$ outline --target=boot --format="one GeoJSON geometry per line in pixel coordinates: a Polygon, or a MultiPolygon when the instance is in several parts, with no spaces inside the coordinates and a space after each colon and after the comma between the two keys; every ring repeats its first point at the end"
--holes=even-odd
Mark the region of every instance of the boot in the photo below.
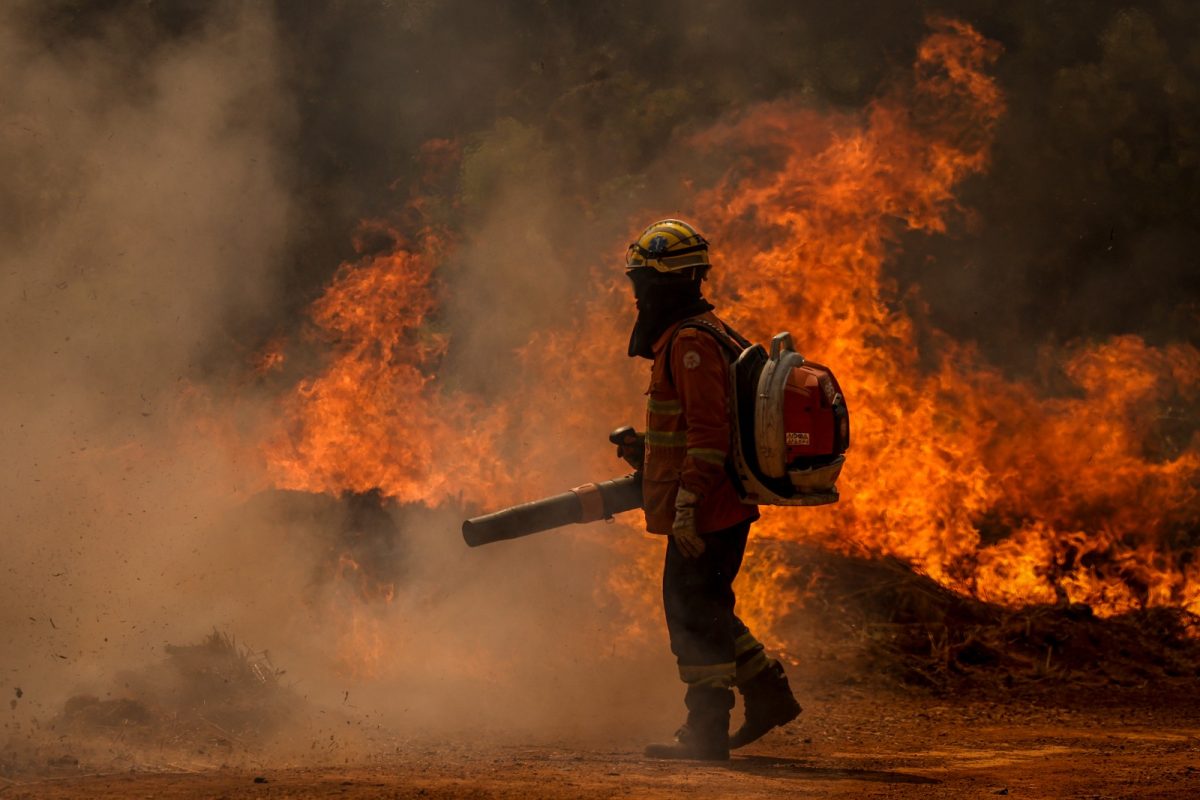
{"type": "Polygon", "coordinates": [[[744,700],[745,720],[742,726],[729,738],[729,749],[736,749],[756,741],[772,729],[794,720],[802,710],[793,695],[781,664],[777,660],[773,662],[753,678],[739,688],[744,700]]]}
{"type": "Polygon", "coordinates": [[[645,749],[645,755],[652,758],[724,761],[729,759],[729,738],[728,733],[731,710],[734,704],[734,695],[731,689],[693,686],[688,688],[685,699],[688,712],[687,722],[675,733],[675,742],[650,744],[645,749]]]}

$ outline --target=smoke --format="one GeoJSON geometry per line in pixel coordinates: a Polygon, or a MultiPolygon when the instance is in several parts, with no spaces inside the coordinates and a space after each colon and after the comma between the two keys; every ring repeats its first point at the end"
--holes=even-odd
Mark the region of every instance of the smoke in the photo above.
{"type": "MultiPolygon", "coordinates": [[[[617,564],[597,543],[546,542],[495,556],[483,568],[465,559],[457,532],[458,513],[418,516],[397,508],[395,572],[371,575],[371,590],[399,586],[390,605],[373,596],[365,609],[349,602],[356,575],[339,563],[348,512],[336,502],[308,514],[305,500],[255,498],[267,485],[256,455],[238,446],[261,430],[265,393],[242,380],[260,340],[308,290],[289,275],[291,249],[311,234],[309,209],[291,200],[307,159],[298,105],[277,18],[267,9],[231,4],[196,9],[119,3],[101,8],[26,5],[6,10],[0,23],[5,119],[0,138],[3,284],[3,468],[5,581],[0,582],[0,675],[16,699],[4,726],[15,736],[51,722],[70,693],[85,692],[109,699],[132,691],[121,670],[162,659],[165,645],[197,642],[215,627],[271,653],[300,697],[335,710],[339,744],[380,722],[446,727],[500,725],[506,729],[571,724],[587,708],[588,729],[615,726],[621,710],[647,708],[645,688],[673,682],[669,661],[655,659],[659,671],[619,641],[593,655],[596,635],[619,610],[597,608],[593,590],[617,564]],[[619,657],[625,667],[609,674],[580,659],[619,657]],[[386,639],[385,658],[368,653],[386,639]]],[[[463,328],[505,276],[482,247],[460,265],[481,291],[459,304],[463,328]]],[[[530,171],[504,195],[521,218],[551,202],[530,171]]],[[[499,247],[522,252],[502,216],[479,217],[499,247]]],[[[304,748],[330,731],[317,721],[286,737],[304,748]]]]}
{"type": "MultiPolygon", "coordinates": [[[[428,140],[450,139],[462,157],[423,213],[461,236],[437,276],[449,290],[425,328],[452,341],[437,374],[442,383],[485,398],[520,396],[517,349],[542,328],[570,329],[592,267],[619,264],[612,247],[654,218],[688,209],[692,190],[728,165],[694,160],[679,142],[749,104],[792,97],[817,110],[860,109],[898,67],[908,68],[927,10],[962,16],[1006,48],[998,72],[1008,100],[988,173],[967,183],[950,236],[905,235],[889,268],[903,288],[919,286],[925,324],[979,344],[997,363],[1026,372],[1042,344],[1135,331],[1161,340],[1195,337],[1197,89],[1196,12],[1184,4],[994,3],[973,0],[834,8],[829,3],[659,3],[614,14],[610,5],[446,2],[233,5],[28,3],[0,15],[0,165],[3,415],[4,581],[0,583],[0,675],[25,689],[12,723],[47,717],[74,687],[104,690],[115,666],[152,659],[164,642],[192,642],[217,625],[272,653],[312,701],[341,703],[343,713],[392,725],[526,727],[645,724],[671,700],[671,667],[657,619],[636,620],[642,639],[605,638],[634,623],[600,586],[645,579],[595,532],[465,553],[457,536],[457,511],[389,507],[397,525],[396,571],[372,579],[396,593],[354,614],[332,569],[343,510],[296,516],[287,504],[249,498],[267,486],[254,454],[223,448],[206,419],[232,420],[253,438],[269,408],[261,398],[306,376],[321,356],[304,351],[308,306],[352,253],[352,234],[361,219],[387,217],[403,206],[428,167],[417,154],[428,140]],[[291,341],[283,372],[232,398],[228,383],[245,375],[250,353],[279,333],[291,341]],[[369,681],[340,660],[382,646],[369,681]]],[[[547,492],[595,478],[591,460],[562,453],[543,467],[547,492]]],[[[604,369],[581,340],[545,370],[604,369]]],[[[513,442],[504,452],[550,451],[552,442],[513,442]]],[[[594,420],[598,451],[605,431],[621,418],[594,420]]],[[[632,413],[639,397],[606,400],[632,413]]],[[[741,264],[714,244],[730,270],[741,264]]]]}
{"type": "Polygon", "coordinates": [[[203,357],[218,342],[238,360],[242,351],[229,337],[231,322],[278,296],[277,265],[287,242],[290,183],[278,151],[295,124],[292,103],[280,93],[277,34],[269,13],[233,4],[164,21],[142,6],[82,10],[33,4],[7,5],[0,16],[0,164],[0,303],[1,433],[5,454],[0,470],[5,577],[0,583],[0,670],[5,686],[24,689],[9,722],[49,717],[65,691],[77,685],[104,684],[112,665],[153,658],[165,641],[186,642],[240,614],[241,598],[208,592],[205,579],[230,537],[210,537],[211,517],[254,483],[253,468],[229,462],[204,436],[186,403],[204,374],[203,357]]]}
{"type": "Polygon", "coordinates": [[[960,197],[971,218],[951,237],[908,242],[895,270],[902,281],[919,285],[932,306],[932,323],[958,338],[978,341],[993,362],[1028,372],[1039,366],[1036,353],[1045,346],[1135,332],[1157,343],[1175,340],[1197,341],[1197,285],[1192,256],[1198,244],[1195,198],[1200,187],[1197,97],[1200,71],[1193,40],[1200,21],[1194,7],[1162,1],[1130,7],[1118,3],[1068,4],[1051,9],[1039,4],[1010,4],[983,14],[981,31],[1002,41],[1006,50],[997,72],[1010,102],[999,125],[989,173],[965,186],[960,197]]]}

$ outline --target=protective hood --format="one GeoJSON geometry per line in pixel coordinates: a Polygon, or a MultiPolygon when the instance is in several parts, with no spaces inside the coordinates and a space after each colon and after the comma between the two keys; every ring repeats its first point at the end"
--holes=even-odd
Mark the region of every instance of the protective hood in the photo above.
{"type": "Polygon", "coordinates": [[[633,283],[638,313],[630,339],[628,351],[629,356],[653,359],[653,345],[670,326],[685,319],[711,311],[715,307],[702,297],[700,278],[667,278],[648,269],[637,269],[629,272],[633,283]]]}

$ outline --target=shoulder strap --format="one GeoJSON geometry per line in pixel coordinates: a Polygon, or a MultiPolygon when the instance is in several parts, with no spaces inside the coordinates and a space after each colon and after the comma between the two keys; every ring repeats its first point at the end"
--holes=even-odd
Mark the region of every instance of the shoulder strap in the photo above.
{"type": "Polygon", "coordinates": [[[671,363],[671,352],[677,336],[682,330],[690,328],[705,331],[714,336],[730,356],[730,361],[735,360],[751,343],[727,325],[718,326],[706,320],[700,319],[691,319],[680,324],[672,334],[667,346],[667,357],[665,367],[667,380],[674,386],[671,363]]]}

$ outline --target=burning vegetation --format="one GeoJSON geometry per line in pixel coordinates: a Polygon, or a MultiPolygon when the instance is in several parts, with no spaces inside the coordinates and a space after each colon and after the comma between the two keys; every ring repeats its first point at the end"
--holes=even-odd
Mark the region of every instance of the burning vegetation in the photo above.
{"type": "Polygon", "coordinates": [[[817,636],[807,633],[804,660],[839,669],[841,683],[928,690],[938,695],[979,696],[1010,702],[1017,698],[1095,704],[1128,702],[1128,693],[1149,697],[1169,686],[1181,702],[1191,702],[1191,687],[1200,671],[1200,617],[1173,607],[1153,607],[1100,617],[1084,603],[1006,607],[981,601],[950,590],[896,558],[849,556],[811,546],[775,541],[766,550],[791,566],[791,578],[801,590],[802,606],[779,621],[787,640],[798,640],[811,628],[824,632],[817,636]]]}
{"type": "MultiPolygon", "coordinates": [[[[766,510],[758,538],[815,545],[838,553],[898,558],[953,596],[1012,609],[1039,604],[1087,607],[1103,618],[1160,606],[1200,611],[1193,553],[1200,506],[1195,495],[1200,457],[1190,431],[1170,433],[1164,423],[1193,408],[1200,388],[1200,352],[1186,344],[1155,346],[1129,335],[1042,353],[1044,380],[1014,379],[987,362],[974,348],[935,331],[925,332],[907,308],[920,307],[919,294],[900,297],[883,268],[905,235],[943,235],[971,218],[954,197],[961,182],[985,171],[1005,99],[990,70],[1001,49],[962,22],[935,18],[910,70],[859,113],[819,112],[796,100],[754,105],[689,138],[687,162],[707,164],[703,175],[683,175],[682,211],[702,223],[717,253],[713,293],[724,315],[746,335],[762,342],[777,330],[791,330],[802,351],[837,368],[853,410],[856,436],[835,508],[766,510]]],[[[588,272],[591,287],[566,326],[539,327],[519,350],[513,393],[487,395],[464,389],[443,373],[455,341],[438,329],[439,309],[454,288],[441,277],[454,252],[472,242],[443,223],[435,195],[416,194],[395,223],[368,223],[359,238],[360,259],[345,264],[312,310],[315,340],[325,349],[324,365],[281,401],[283,425],[264,445],[271,475],[280,488],[329,493],[376,491],[403,503],[474,508],[561,491],[562,475],[608,476],[616,468],[597,432],[635,417],[641,378],[624,357],[627,302],[620,272],[597,260],[588,272]]],[[[785,648],[783,615],[804,603],[802,560],[759,546],[740,608],[785,648]]],[[[455,148],[435,141],[425,190],[453,188],[455,148]]],[[[639,588],[614,580],[610,587],[637,616],[653,614],[652,578],[639,588]]],[[[636,537],[605,534],[650,574],[658,555],[636,537]]],[[[621,519],[622,527],[635,531],[639,520],[621,519]]]]}

